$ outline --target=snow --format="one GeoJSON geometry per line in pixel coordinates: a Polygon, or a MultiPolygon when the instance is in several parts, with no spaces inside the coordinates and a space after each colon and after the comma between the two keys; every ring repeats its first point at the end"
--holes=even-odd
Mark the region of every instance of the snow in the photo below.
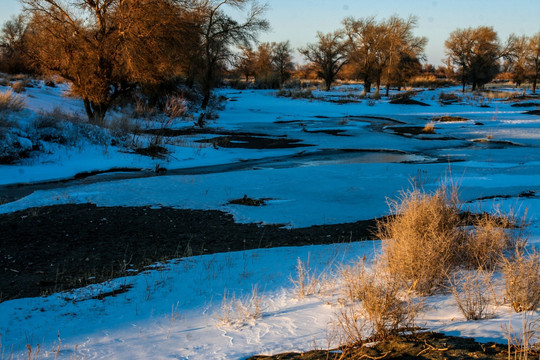
{"type": "MultiPolygon", "coordinates": [[[[40,190],[11,203],[0,205],[0,214],[37,206],[88,202],[103,206],[135,206],[144,205],[196,209],[218,209],[232,214],[236,221],[299,227],[371,219],[388,213],[387,200],[416,184],[432,191],[443,181],[459,184],[462,198],[474,208],[485,210],[496,208],[526,212],[531,222],[530,246],[540,245],[540,117],[527,115],[507,101],[487,100],[487,109],[472,101],[443,106],[437,100],[440,93],[458,89],[424,90],[414,98],[431,106],[392,105],[385,100],[340,104],[324,101],[325,92],[315,91],[316,100],[277,98],[274,91],[221,89],[218,93],[230,99],[217,121],[208,125],[216,129],[286,136],[314,146],[285,149],[257,150],[215,147],[194,142],[212,135],[193,135],[166,141],[171,154],[165,159],[153,159],[128,152],[123,147],[89,144],[78,148],[50,145],[48,151],[16,165],[0,165],[0,186],[69,178],[80,172],[126,167],[152,170],[158,165],[169,170],[163,175],[113,181],[90,181],[40,190]],[[464,116],[470,121],[435,124],[436,136],[403,137],[393,133],[391,126],[423,126],[437,115],[464,116]],[[270,199],[264,207],[248,207],[228,203],[244,196],[270,199]],[[334,136],[317,130],[344,130],[344,136],[334,136]],[[526,199],[519,195],[530,190],[536,195],[526,199]],[[518,145],[500,145],[499,140],[509,141],[518,145]]],[[[314,273],[334,272],[339,264],[351,262],[365,255],[369,260],[381,245],[378,241],[320,246],[279,248],[200,256],[175,260],[129,277],[45,297],[11,300],[0,303],[0,354],[27,359],[27,343],[35,351],[39,343],[42,358],[175,359],[241,359],[255,354],[305,350],[329,346],[328,331],[333,314],[339,307],[339,292],[299,299],[291,282],[297,260],[309,261],[314,273]],[[247,296],[255,285],[263,302],[262,318],[233,327],[219,323],[223,294],[247,296]],[[127,286],[127,292],[99,300],[91,297],[127,286]]],[[[487,341],[505,342],[504,325],[519,328],[522,320],[505,305],[497,306],[493,319],[466,322],[450,296],[440,295],[426,299],[429,307],[421,322],[430,329],[487,341]]],[[[81,101],[63,96],[67,84],[54,88],[36,86],[24,92],[28,109],[18,116],[19,123],[28,125],[36,112],[60,107],[82,113],[81,101]]],[[[340,96],[360,89],[356,85],[334,89],[328,96],[340,96]]],[[[176,123],[175,128],[185,127],[186,123],[176,123]]]]}

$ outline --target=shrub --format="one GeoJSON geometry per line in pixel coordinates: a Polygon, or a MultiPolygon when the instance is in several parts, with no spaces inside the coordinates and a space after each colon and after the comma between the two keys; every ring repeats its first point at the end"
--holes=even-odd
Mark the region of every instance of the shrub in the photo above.
{"type": "Polygon", "coordinates": [[[23,110],[25,106],[25,102],[23,98],[18,95],[14,95],[10,90],[0,93],[0,111],[19,111],[23,110]]]}
{"type": "Polygon", "coordinates": [[[401,92],[393,95],[390,97],[391,101],[403,102],[407,102],[407,101],[412,99],[417,93],[417,91],[404,91],[406,92],[401,92]]]}
{"type": "Polygon", "coordinates": [[[135,135],[139,135],[141,131],[141,128],[139,124],[131,118],[127,116],[122,116],[118,117],[113,117],[109,123],[109,128],[114,136],[122,139],[126,139],[129,134],[135,135]]]}
{"type": "Polygon", "coordinates": [[[12,83],[11,86],[12,90],[16,93],[20,93],[24,92],[27,86],[27,82],[23,80],[22,80],[12,83]]]}
{"type": "Polygon", "coordinates": [[[474,220],[472,229],[469,230],[465,238],[465,247],[467,250],[464,254],[466,263],[475,269],[493,270],[497,268],[507,252],[513,249],[520,249],[524,247],[526,240],[520,231],[515,232],[515,221],[512,216],[498,212],[494,214],[483,213],[474,220]]]}
{"type": "Polygon", "coordinates": [[[368,335],[383,339],[402,330],[413,330],[415,326],[415,321],[423,306],[422,302],[414,301],[410,296],[410,290],[404,293],[401,289],[401,283],[379,263],[375,264],[370,272],[367,268],[362,260],[352,267],[343,268],[341,272],[344,276],[345,284],[349,285],[347,291],[351,299],[361,301],[361,307],[353,305],[337,314],[336,319],[336,324],[343,334],[342,338],[350,344],[361,343],[365,338],[367,329],[371,329],[373,333],[368,335]]]}
{"type": "Polygon", "coordinates": [[[502,271],[505,283],[506,296],[515,312],[520,312],[534,310],[540,305],[540,252],[535,251],[527,255],[520,251],[516,251],[515,257],[509,259],[505,257],[502,271]]]}
{"type": "Polygon", "coordinates": [[[439,94],[438,101],[441,105],[449,105],[460,102],[461,100],[461,98],[456,95],[452,93],[446,93],[442,92],[439,94]]]}
{"type": "Polygon", "coordinates": [[[276,95],[279,97],[289,97],[293,99],[313,99],[314,97],[311,89],[297,89],[295,90],[283,89],[278,91],[276,95]]]}
{"type": "Polygon", "coordinates": [[[165,105],[164,113],[172,119],[176,118],[180,118],[185,116],[188,110],[187,102],[183,97],[179,96],[168,96],[165,105]]]}
{"type": "Polygon", "coordinates": [[[460,310],[467,320],[476,320],[485,319],[490,317],[494,314],[489,308],[494,299],[492,294],[494,294],[491,283],[492,277],[491,273],[483,271],[458,271],[449,277],[449,287],[450,291],[454,297],[460,310]]]}
{"type": "Polygon", "coordinates": [[[463,235],[459,228],[461,221],[459,210],[459,202],[456,188],[449,191],[444,187],[431,194],[427,194],[417,189],[402,194],[401,198],[389,203],[392,215],[379,221],[377,234],[383,241],[381,259],[385,263],[390,274],[401,281],[406,287],[412,289],[421,294],[429,294],[444,285],[447,275],[458,261],[463,241],[463,235]]]}
{"type": "Polygon", "coordinates": [[[91,124],[86,123],[76,114],[66,112],[58,108],[54,108],[52,111],[40,113],[36,120],[32,123],[32,136],[38,140],[72,146],[81,145],[81,140],[85,140],[94,144],[108,144],[111,138],[108,131],[91,124]]]}

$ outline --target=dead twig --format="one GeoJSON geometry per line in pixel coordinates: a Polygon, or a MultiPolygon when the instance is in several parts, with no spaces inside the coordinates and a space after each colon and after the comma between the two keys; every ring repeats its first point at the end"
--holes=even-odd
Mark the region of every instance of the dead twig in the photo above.
{"type": "Polygon", "coordinates": [[[443,352],[449,350],[449,348],[448,347],[444,348],[437,348],[431,345],[425,340],[424,339],[424,343],[426,347],[426,348],[421,351],[416,355],[419,356],[425,352],[430,351],[438,351],[443,352]]]}

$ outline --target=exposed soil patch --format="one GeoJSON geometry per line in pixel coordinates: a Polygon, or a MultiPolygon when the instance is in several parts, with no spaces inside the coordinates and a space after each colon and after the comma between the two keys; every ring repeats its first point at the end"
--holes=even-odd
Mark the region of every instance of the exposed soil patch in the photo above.
{"type": "Polygon", "coordinates": [[[74,176],[74,179],[82,179],[87,178],[93,176],[105,174],[121,172],[128,173],[134,173],[142,171],[142,169],[140,168],[121,167],[117,168],[114,168],[106,170],[100,170],[90,171],[78,173],[74,176]]]}
{"type": "Polygon", "coordinates": [[[256,199],[251,198],[246,195],[245,194],[242,198],[238,199],[234,199],[229,201],[229,204],[243,205],[246,206],[262,206],[266,205],[266,201],[271,199],[266,198],[256,199]]]}
{"type": "Polygon", "coordinates": [[[524,102],[520,103],[516,103],[511,105],[513,107],[535,107],[540,106],[540,103],[532,102],[524,102]]]}
{"type": "Polygon", "coordinates": [[[345,98],[341,98],[339,99],[327,99],[328,102],[342,105],[346,104],[357,103],[361,103],[362,101],[363,100],[355,99],[345,98]]]}
{"type": "Polygon", "coordinates": [[[468,201],[470,203],[477,201],[489,200],[496,199],[502,199],[521,198],[532,198],[536,196],[536,192],[531,190],[527,190],[529,191],[522,191],[520,194],[516,195],[495,195],[482,197],[468,201]]]}
{"type": "Polygon", "coordinates": [[[299,120],[277,120],[279,121],[275,121],[274,124],[287,124],[300,123],[303,121],[299,120]]]}
{"type": "Polygon", "coordinates": [[[429,106],[431,105],[412,99],[408,98],[398,98],[393,100],[392,100],[388,103],[392,104],[409,105],[429,106]]]}
{"type": "Polygon", "coordinates": [[[141,148],[137,148],[133,151],[137,154],[151,157],[152,159],[157,158],[163,159],[168,154],[168,150],[165,148],[161,146],[157,145],[150,145],[147,147],[141,148]]]}
{"type": "Polygon", "coordinates": [[[322,133],[335,136],[351,136],[347,134],[345,134],[346,130],[340,129],[329,129],[313,130],[303,129],[304,132],[314,134],[322,133]]]}
{"type": "Polygon", "coordinates": [[[234,222],[232,216],[218,211],[201,211],[166,208],[134,207],[97,207],[91,204],[65,205],[36,208],[0,215],[0,300],[35,296],[84,286],[135,273],[156,262],[186,256],[259,248],[321,244],[355,241],[373,238],[372,233],[375,224],[374,220],[335,225],[316,226],[299,229],[285,229],[275,225],[239,224],[234,222]]]}
{"type": "Polygon", "coordinates": [[[216,147],[252,149],[279,149],[303,147],[308,147],[313,145],[301,143],[301,140],[291,139],[282,137],[276,138],[257,136],[229,135],[231,136],[221,136],[210,139],[198,140],[196,141],[200,143],[209,143],[216,147]]]}
{"type": "Polygon", "coordinates": [[[532,110],[530,111],[524,112],[524,114],[535,115],[539,115],[540,117],[540,110],[532,110]]]}
{"type": "Polygon", "coordinates": [[[465,122],[469,120],[469,119],[457,116],[441,116],[439,117],[435,117],[432,119],[433,121],[442,122],[465,122]]]}
{"type": "MultiPolygon", "coordinates": [[[[430,133],[430,130],[425,127],[419,126],[392,126],[386,128],[392,131],[397,135],[399,135],[407,137],[411,137],[421,135],[436,135],[434,128],[430,133]]],[[[452,137],[446,136],[424,136],[422,137],[418,137],[418,139],[423,140],[458,140],[452,137]]]]}
{"type": "Polygon", "coordinates": [[[143,130],[143,133],[167,137],[173,137],[195,135],[205,135],[209,134],[227,136],[237,135],[242,136],[264,136],[266,135],[261,133],[239,132],[214,129],[194,127],[187,127],[189,128],[175,129],[171,129],[167,128],[161,129],[149,129],[143,130]]]}
{"type": "MultiPolygon", "coordinates": [[[[288,353],[271,356],[254,356],[247,360],[335,360],[341,359],[345,360],[360,359],[472,359],[498,359],[502,360],[508,358],[507,346],[494,343],[479,343],[469,338],[463,338],[430,332],[420,333],[420,334],[405,336],[395,336],[377,343],[373,346],[339,351],[332,351],[320,350],[303,353],[288,353]]],[[[537,356],[533,352],[530,356],[537,356]]]]}
{"type": "Polygon", "coordinates": [[[476,139],[472,140],[472,142],[477,143],[481,143],[493,145],[498,148],[499,148],[510,146],[519,147],[524,146],[510,141],[504,140],[497,140],[489,139],[485,138],[487,139],[476,139]]]}

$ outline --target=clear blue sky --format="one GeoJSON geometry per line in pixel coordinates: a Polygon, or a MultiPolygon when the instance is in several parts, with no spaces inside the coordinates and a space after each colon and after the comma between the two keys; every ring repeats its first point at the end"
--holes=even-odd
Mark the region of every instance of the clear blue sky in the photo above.
{"type": "MultiPolygon", "coordinates": [[[[293,47],[297,48],[314,41],[317,31],[328,32],[341,27],[341,21],[348,16],[359,17],[376,16],[379,20],[396,14],[404,18],[410,14],[419,16],[419,22],[415,35],[426,36],[429,40],[426,51],[430,63],[439,64],[444,57],[444,42],[450,33],[457,28],[474,27],[482,25],[493,26],[498,33],[501,40],[505,40],[511,33],[531,35],[540,31],[540,0],[381,0],[267,0],[269,7],[266,17],[270,22],[273,30],[261,36],[261,41],[281,41],[290,40],[293,47]]],[[[11,16],[20,12],[21,7],[18,0],[0,0],[0,22],[4,23],[11,16]]]]}

